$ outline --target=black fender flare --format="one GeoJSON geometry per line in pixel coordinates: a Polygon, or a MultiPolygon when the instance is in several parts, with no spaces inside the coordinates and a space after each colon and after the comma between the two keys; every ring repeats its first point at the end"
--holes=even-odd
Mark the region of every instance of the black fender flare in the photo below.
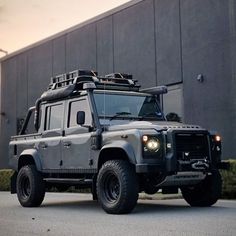
{"type": "Polygon", "coordinates": [[[135,165],[136,163],[135,153],[133,148],[131,144],[123,140],[117,140],[110,143],[106,144],[105,144],[102,148],[100,152],[99,157],[98,164],[102,155],[105,150],[114,149],[119,149],[123,150],[125,154],[126,154],[128,159],[130,163],[135,165]]]}
{"type": "Polygon", "coordinates": [[[38,153],[37,149],[27,149],[23,151],[20,155],[18,161],[18,171],[19,169],[19,164],[22,158],[23,159],[27,160],[27,158],[32,158],[35,164],[37,170],[40,171],[42,170],[42,165],[40,159],[41,161],[41,156],[39,152],[38,153]]]}

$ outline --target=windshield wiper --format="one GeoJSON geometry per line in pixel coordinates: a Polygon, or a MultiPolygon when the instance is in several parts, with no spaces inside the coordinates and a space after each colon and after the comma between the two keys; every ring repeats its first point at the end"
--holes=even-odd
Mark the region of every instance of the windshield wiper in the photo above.
{"type": "Polygon", "coordinates": [[[131,115],[131,113],[129,112],[117,112],[115,115],[110,118],[110,120],[111,120],[117,117],[124,115],[131,115]]]}

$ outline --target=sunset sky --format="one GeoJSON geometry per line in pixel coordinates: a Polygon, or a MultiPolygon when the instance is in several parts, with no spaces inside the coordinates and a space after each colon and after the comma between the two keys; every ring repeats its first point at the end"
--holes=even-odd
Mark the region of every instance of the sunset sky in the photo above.
{"type": "MultiPolygon", "coordinates": [[[[27,46],[31,44],[75,25],[109,10],[125,3],[129,0],[54,0],[0,0],[0,49],[6,50],[10,53],[27,46]]],[[[0,51],[0,57],[6,55],[0,51]]]]}

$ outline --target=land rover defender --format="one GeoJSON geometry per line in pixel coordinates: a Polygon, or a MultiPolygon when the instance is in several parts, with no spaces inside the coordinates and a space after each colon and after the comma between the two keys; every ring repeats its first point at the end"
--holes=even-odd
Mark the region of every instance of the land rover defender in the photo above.
{"type": "Polygon", "coordinates": [[[148,194],[155,194],[159,189],[163,193],[176,193],[180,189],[185,200],[192,206],[211,206],[217,201],[221,194],[222,183],[219,169],[224,167],[221,161],[221,141],[220,136],[196,125],[189,125],[173,121],[167,121],[160,106],[163,93],[167,93],[167,87],[163,86],[141,89],[136,80],[133,80],[132,75],[117,73],[101,76],[92,71],[75,70],[52,78],[48,88],[29,110],[19,135],[11,137],[9,148],[9,164],[15,172],[11,179],[11,193],[17,193],[20,204],[25,207],[35,207],[40,206],[48,189],[55,187],[62,192],[71,186],[79,188],[90,188],[94,200],[98,200],[104,210],[111,214],[122,214],[131,212],[137,203],[139,193],[143,191],[148,194]],[[27,133],[30,117],[34,117],[35,133],[27,133]]]}

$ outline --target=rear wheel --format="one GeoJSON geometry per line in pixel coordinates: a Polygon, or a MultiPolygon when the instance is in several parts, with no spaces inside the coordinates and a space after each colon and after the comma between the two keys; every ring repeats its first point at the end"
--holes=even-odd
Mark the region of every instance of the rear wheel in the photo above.
{"type": "Polygon", "coordinates": [[[182,193],[183,197],[186,201],[188,203],[192,206],[206,207],[215,204],[220,197],[221,195],[222,187],[222,183],[221,176],[218,170],[214,170],[211,174],[206,177],[201,183],[195,186],[189,187],[185,187],[181,188],[182,193]]]}
{"type": "Polygon", "coordinates": [[[40,206],[44,198],[45,194],[45,185],[42,177],[40,174],[36,169],[34,165],[26,165],[28,166],[23,166],[20,170],[17,176],[17,196],[19,201],[22,206],[27,207],[35,207],[40,206]]]}
{"type": "Polygon", "coordinates": [[[97,191],[98,199],[103,208],[107,213],[114,214],[123,214],[131,212],[137,204],[138,194],[138,183],[135,171],[133,167],[128,162],[121,160],[110,160],[103,164],[99,172],[97,180],[97,191]]]}

